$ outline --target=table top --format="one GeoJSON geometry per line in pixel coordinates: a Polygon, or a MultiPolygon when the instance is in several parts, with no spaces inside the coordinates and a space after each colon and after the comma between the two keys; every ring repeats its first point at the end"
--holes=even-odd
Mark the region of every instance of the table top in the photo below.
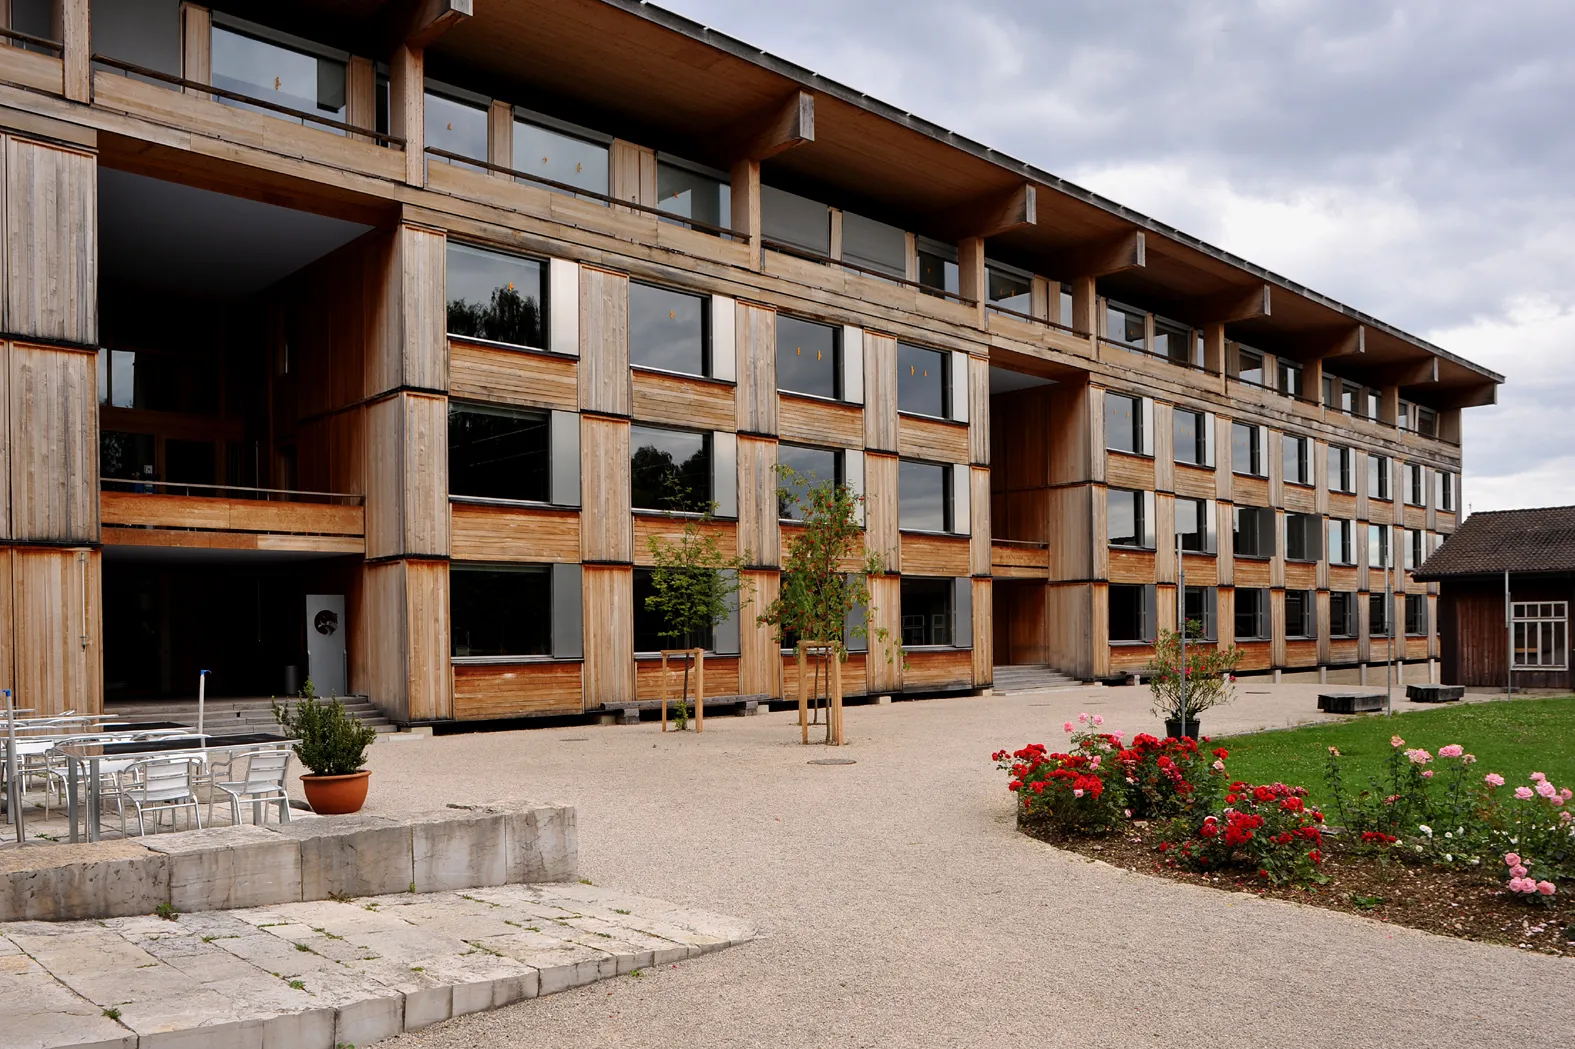
{"type": "Polygon", "coordinates": [[[292,744],[299,741],[268,733],[245,733],[219,736],[211,735],[200,736],[193,734],[154,739],[114,741],[105,743],[80,742],[64,744],[54,749],[58,754],[81,759],[110,756],[143,756],[154,757],[173,753],[190,752],[194,753],[237,750],[255,748],[260,746],[292,744]]]}

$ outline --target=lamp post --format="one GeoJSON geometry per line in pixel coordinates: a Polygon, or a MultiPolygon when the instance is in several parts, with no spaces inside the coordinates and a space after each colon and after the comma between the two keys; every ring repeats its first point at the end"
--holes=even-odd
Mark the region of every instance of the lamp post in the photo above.
{"type": "Polygon", "coordinates": [[[1187,636],[1185,606],[1185,576],[1182,541],[1182,536],[1178,528],[1176,539],[1176,552],[1178,581],[1176,593],[1180,648],[1180,728],[1182,739],[1186,736],[1187,711],[1186,706],[1187,680],[1186,646],[1187,636]]]}

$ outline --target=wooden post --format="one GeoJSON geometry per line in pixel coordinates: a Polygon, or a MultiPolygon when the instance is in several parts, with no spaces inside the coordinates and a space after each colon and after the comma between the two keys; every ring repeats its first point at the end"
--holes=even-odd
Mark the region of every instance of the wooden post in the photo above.
{"type": "Polygon", "coordinates": [[[831,745],[840,746],[844,744],[841,660],[839,650],[833,645],[830,651],[829,682],[831,722],[832,730],[831,745]]]}
{"type": "Polygon", "coordinates": [[[799,718],[801,730],[801,743],[808,745],[808,651],[813,648],[829,655],[828,678],[827,741],[829,745],[839,746],[843,744],[841,662],[839,644],[834,642],[800,641],[797,646],[799,685],[799,718]]]}
{"type": "Polygon", "coordinates": [[[806,649],[802,640],[797,646],[798,688],[798,697],[799,719],[801,730],[802,744],[807,745],[808,741],[808,715],[807,666],[806,649]]]}
{"type": "Polygon", "coordinates": [[[664,649],[661,654],[660,691],[661,713],[661,729],[663,733],[667,732],[667,693],[668,689],[667,676],[667,665],[668,653],[664,649]]]}
{"type": "Polygon", "coordinates": [[[693,652],[695,663],[696,697],[695,708],[695,724],[697,733],[702,733],[704,725],[704,659],[705,653],[703,648],[695,648],[693,652]]]}

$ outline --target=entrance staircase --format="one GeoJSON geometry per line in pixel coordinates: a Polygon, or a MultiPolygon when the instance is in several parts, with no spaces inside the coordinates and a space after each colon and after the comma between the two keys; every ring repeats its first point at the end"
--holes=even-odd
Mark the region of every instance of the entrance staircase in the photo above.
{"type": "Polygon", "coordinates": [[[1010,665],[993,667],[993,690],[997,694],[1079,686],[1079,681],[1061,673],[1048,665],[1010,665]]]}
{"type": "MultiPolygon", "coordinates": [[[[238,699],[210,699],[205,702],[205,732],[220,734],[275,731],[278,727],[271,710],[272,699],[267,698],[242,698],[238,699]]],[[[105,704],[106,714],[149,720],[168,720],[192,727],[196,727],[197,703],[192,700],[112,701],[105,704]]],[[[363,697],[343,697],[348,712],[381,734],[395,732],[395,726],[385,718],[369,700],[363,697]]]]}

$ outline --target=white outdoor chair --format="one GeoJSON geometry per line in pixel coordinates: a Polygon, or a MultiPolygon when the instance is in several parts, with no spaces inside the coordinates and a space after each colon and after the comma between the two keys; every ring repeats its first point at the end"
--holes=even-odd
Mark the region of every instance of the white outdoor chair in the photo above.
{"type": "Polygon", "coordinates": [[[279,822],[289,823],[289,799],[285,783],[290,751],[280,749],[253,752],[249,758],[245,780],[215,783],[218,789],[230,797],[233,824],[240,825],[240,801],[249,800],[253,805],[253,823],[259,825],[265,822],[265,804],[277,803],[279,807],[279,822]]]}
{"type": "Polygon", "coordinates": [[[155,816],[154,828],[156,833],[159,823],[159,813],[170,810],[172,831],[176,825],[174,812],[184,808],[191,807],[194,824],[199,830],[202,826],[199,803],[191,782],[189,757],[152,759],[137,762],[124,773],[132,781],[123,783],[122,790],[126,799],[131,801],[136,810],[140,834],[146,836],[145,814],[152,812],[155,816]]]}

